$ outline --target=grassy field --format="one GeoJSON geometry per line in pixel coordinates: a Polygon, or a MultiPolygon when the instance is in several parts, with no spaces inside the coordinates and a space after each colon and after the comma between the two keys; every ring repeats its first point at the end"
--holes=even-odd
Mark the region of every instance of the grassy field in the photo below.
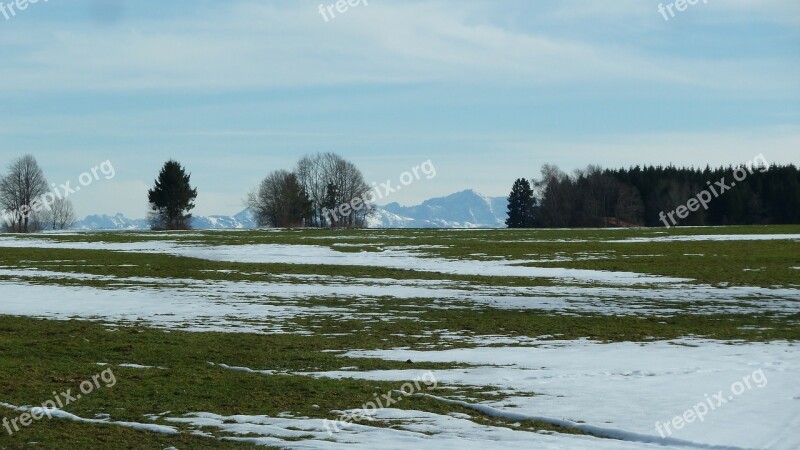
{"type": "MultiPolygon", "coordinates": [[[[166,420],[205,411],[228,417],[240,415],[333,420],[379,395],[397,390],[401,382],[363,378],[356,373],[379,371],[427,372],[469,370],[475,365],[460,361],[409,361],[352,356],[352,350],[384,350],[435,351],[480,348],[534,347],[552,342],[643,343],[666,341],[688,346],[687,339],[719,341],[728,345],[782,342],[792,345],[800,339],[800,296],[800,226],[641,230],[482,230],[248,231],[161,233],[125,232],[0,236],[0,295],[5,308],[0,313],[0,416],[11,419],[21,414],[12,407],[39,405],[64,389],[77,390],[81,382],[110,367],[118,383],[98,390],[63,408],[77,417],[172,426],[177,434],[152,433],[121,425],[45,418],[11,434],[0,428],[0,448],[250,448],[259,436],[166,420]],[[188,296],[195,309],[221,324],[198,329],[205,316],[193,319],[148,315],[147,307],[115,317],[94,310],[99,305],[110,310],[143,291],[157,304],[188,296]],[[288,261],[254,262],[242,257],[249,249],[265,245],[278,251],[297,249],[300,257],[288,261]],[[685,279],[668,283],[647,282],[622,285],[602,274],[622,272],[685,279]],[[527,268],[577,269],[580,276],[524,276],[514,271],[527,268]],[[306,246],[334,253],[336,263],[301,257],[306,246]],[[416,270],[410,257],[441,263],[442,270],[416,270]],[[403,264],[368,264],[369,258],[394,255],[403,264]],[[93,299],[83,307],[69,297],[57,305],[64,292],[93,299]],[[53,313],[32,307],[42,300],[54,301],[53,313]],[[241,315],[215,311],[222,304],[241,309],[241,315]],[[222,252],[220,258],[193,254],[198,249],[222,252]],[[793,235],[782,239],[747,239],[755,235],[793,235]],[[353,372],[353,377],[319,376],[336,371],[353,372]],[[483,268],[510,268],[508,273],[481,273],[483,268]],[[713,235],[745,236],[718,241],[713,235]]],[[[584,431],[535,420],[509,420],[426,397],[407,397],[396,408],[442,415],[462,414],[479,425],[548,434],[580,434],[584,431]]],[[[477,404],[508,404],[523,395],[535,397],[539,392],[509,393],[492,386],[441,382],[430,394],[477,404]]],[[[284,438],[285,445],[315,438],[313,432],[284,438]]],[[[401,429],[397,422],[374,420],[369,426],[401,429]]]]}
{"type": "MultiPolygon", "coordinates": [[[[136,243],[156,240],[171,241],[177,239],[186,244],[212,245],[282,244],[289,245],[323,245],[340,252],[378,252],[387,247],[423,246],[427,256],[484,260],[499,258],[536,260],[535,266],[629,271],[690,278],[702,283],[762,286],[800,286],[796,270],[800,245],[796,240],[752,241],[670,241],[665,239],[709,235],[800,234],[800,226],[756,226],[656,229],[570,230],[490,230],[465,232],[444,230],[266,231],[221,232],[216,231],[158,234],[135,232],[103,232],[74,235],[47,235],[39,237],[51,242],[136,243]],[[656,241],[637,242],[636,239],[652,239],[656,241]]],[[[411,271],[387,271],[377,267],[321,267],[310,261],[308,265],[261,264],[256,266],[230,263],[216,265],[212,262],[104,252],[78,252],[54,253],[50,250],[36,252],[27,248],[14,254],[6,248],[0,261],[4,265],[24,266],[27,261],[56,268],[63,266],[60,262],[47,263],[54,260],[71,261],[74,266],[62,269],[75,271],[96,270],[91,273],[133,276],[186,277],[200,279],[236,279],[244,273],[283,274],[310,274],[377,277],[419,278],[432,275],[411,271]],[[235,272],[223,274],[217,271],[228,269],[235,272]],[[121,265],[135,265],[135,267],[113,267],[121,265]]],[[[477,276],[474,281],[487,282],[477,276]]],[[[515,280],[528,283],[533,280],[515,280]]]]}

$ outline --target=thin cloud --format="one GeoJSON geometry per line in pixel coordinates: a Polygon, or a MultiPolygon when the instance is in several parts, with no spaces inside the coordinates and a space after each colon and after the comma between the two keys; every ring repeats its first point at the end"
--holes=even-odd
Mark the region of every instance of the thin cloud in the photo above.
{"type": "Polygon", "coordinates": [[[326,24],[306,2],[278,6],[237,2],[227,9],[201,9],[186,17],[139,19],[118,27],[86,27],[69,23],[47,23],[48,32],[29,34],[32,38],[0,63],[0,76],[19,90],[120,91],[153,90],[245,90],[287,87],[441,82],[534,84],[594,83],[655,83],[699,85],[714,89],[739,89],[743,87],[768,86],[782,88],[797,86],[785,78],[786,64],[773,61],[775,71],[764,73],[745,60],[711,61],[653,54],[618,43],[600,43],[504,28],[477,14],[473,8],[451,2],[421,3],[378,3],[352,12],[326,24]]]}

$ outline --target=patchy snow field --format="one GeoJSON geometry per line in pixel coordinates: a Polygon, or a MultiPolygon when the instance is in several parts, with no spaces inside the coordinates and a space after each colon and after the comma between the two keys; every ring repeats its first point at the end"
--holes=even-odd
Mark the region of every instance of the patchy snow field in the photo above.
{"type": "MultiPolygon", "coordinates": [[[[484,424],[463,413],[442,414],[389,407],[376,410],[371,421],[352,424],[339,433],[329,434],[322,419],[293,415],[222,415],[212,410],[178,414],[152,412],[152,424],[82,418],[58,409],[52,414],[65,420],[112,424],[160,433],[179,433],[178,429],[165,423],[191,427],[197,433],[226,440],[285,448],[454,448],[636,449],[641,448],[800,449],[800,354],[795,343],[775,339],[769,342],[720,341],[689,336],[667,341],[601,343],[588,340],[551,340],[552,336],[468,335],[451,328],[442,334],[459,348],[441,349],[389,349],[353,348],[340,355],[344,367],[350,358],[461,364],[463,368],[431,371],[440,385],[481,387],[498,399],[478,402],[448,394],[446,387],[429,394],[441,404],[458,404],[482,416],[506,420],[506,426],[484,424]],[[517,423],[529,419],[589,433],[585,435],[526,430],[517,423]]],[[[497,258],[482,252],[468,252],[466,258],[444,257],[431,252],[448,250],[448,245],[388,245],[371,242],[372,251],[358,251],[360,243],[304,244],[270,243],[230,245],[204,244],[202,232],[149,240],[147,233],[130,234],[136,242],[96,242],[81,234],[61,234],[69,239],[0,237],[0,249],[90,250],[184,257],[235,264],[277,264],[396,269],[411,271],[408,278],[356,277],[300,273],[271,273],[261,282],[160,276],[123,276],[82,272],[82,261],[64,260],[61,267],[38,267],[35,260],[0,266],[0,315],[100,321],[115,327],[133,323],[161,329],[198,332],[325,334],[325,330],[302,325],[297,319],[329,317],[336,320],[391,321],[412,317],[424,320],[426,310],[534,310],[552,314],[618,316],[690,314],[712,317],[724,314],[771,314],[778,318],[800,315],[800,289],[784,286],[711,285],[688,277],[562,267],[535,267],[536,262],[586,261],[617,258],[613,253],[576,252],[574,258],[564,255],[497,258]],[[549,283],[530,286],[487,282],[485,277],[542,279],[549,283]],[[421,302],[418,311],[379,309],[382,302],[421,302]],[[477,282],[449,279],[450,275],[483,277],[477,282]],[[317,299],[336,300],[342,304],[318,304],[317,299]],[[441,274],[441,280],[420,275],[441,274]]],[[[350,366],[338,371],[280,372],[259,367],[231,367],[222,359],[209,365],[254,376],[370,380],[402,383],[420,375],[419,370],[362,370],[350,366]]],[[[706,235],[616,238],[608,243],[641,244],[709,242],[798,242],[799,234],[706,235]]],[[[707,262],[706,253],[683,253],[691,264],[707,262]]],[[[237,275],[242,271],[233,268],[198,272],[237,275]]],[[[167,370],[130,362],[115,367],[167,370]]],[[[31,411],[31,407],[0,403],[15,411],[31,411]]],[[[523,242],[556,242],[556,239],[519,239],[523,242]]],[[[658,255],[619,255],[622,259],[658,255]]]]}
{"type": "MultiPolygon", "coordinates": [[[[439,382],[466,385],[491,386],[510,396],[501,402],[487,404],[502,414],[524,415],[591,424],[617,433],[621,439],[634,440],[643,435],[660,436],[654,424],[668,422],[711,397],[715,410],[709,409],[702,422],[696,421],[672,432],[671,437],[702,445],[719,445],[731,448],[800,448],[800,384],[796,376],[800,371],[800,356],[795,345],[784,343],[728,345],[700,340],[681,340],[673,342],[601,344],[581,341],[553,342],[535,347],[501,347],[431,351],[353,351],[347,356],[378,357],[385,359],[469,363],[477,367],[461,370],[435,371],[434,375],[439,382]],[[738,396],[731,389],[738,382],[746,385],[738,396]],[[731,423],[748,423],[749,427],[732,427],[731,423]],[[721,390],[724,404],[714,398],[721,390]]],[[[406,380],[410,374],[392,371],[364,373],[348,372],[315,373],[314,376],[406,380]]]]}

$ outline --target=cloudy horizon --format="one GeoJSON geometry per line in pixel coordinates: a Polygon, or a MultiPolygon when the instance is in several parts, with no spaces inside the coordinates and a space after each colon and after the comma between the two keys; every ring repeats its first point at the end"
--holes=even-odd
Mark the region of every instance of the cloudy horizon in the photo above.
{"type": "Polygon", "coordinates": [[[800,4],[789,0],[699,2],[665,21],[657,1],[626,0],[605,4],[567,0],[535,4],[518,0],[491,2],[441,0],[436,2],[371,0],[327,20],[319,13],[320,1],[145,2],[84,0],[39,2],[6,18],[0,13],[0,80],[2,167],[23,153],[35,155],[51,183],[63,183],[110,159],[117,176],[72,196],[78,215],[122,213],[131,218],[144,217],[147,192],[164,161],[172,157],[184,164],[199,192],[195,215],[234,214],[242,210],[244,197],[270,170],[291,169],[303,154],[333,151],[354,162],[370,182],[384,182],[429,159],[437,166],[437,177],[417,183],[385,200],[406,205],[472,188],[488,196],[506,196],[516,177],[535,178],[545,162],[569,171],[592,164],[614,167],[648,164],[714,166],[744,163],[763,153],[768,162],[797,164],[800,145],[800,4]]]}

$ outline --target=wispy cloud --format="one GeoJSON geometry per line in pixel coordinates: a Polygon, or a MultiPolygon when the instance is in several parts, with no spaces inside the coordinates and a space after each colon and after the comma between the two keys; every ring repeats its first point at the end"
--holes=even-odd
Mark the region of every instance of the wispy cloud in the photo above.
{"type": "Polygon", "coordinates": [[[270,170],[290,167],[300,154],[333,150],[355,161],[371,180],[391,177],[423,158],[435,159],[440,175],[422,191],[407,190],[395,199],[410,203],[472,187],[493,195],[505,194],[510,179],[533,175],[544,161],[575,169],[594,161],[610,166],[646,163],[725,164],[762,152],[776,160],[791,161],[798,146],[800,87],[800,3],[795,0],[714,0],[666,23],[657,11],[658,1],[522,0],[377,0],[326,23],[318,13],[319,0],[231,1],[195,0],[143,3],[130,0],[75,0],[42,4],[11,21],[0,23],[0,137],[5,148],[38,155],[51,179],[68,179],[98,158],[114,160],[119,173],[114,186],[74,200],[80,213],[121,211],[137,218],[143,214],[143,195],[166,155],[184,161],[201,190],[197,213],[238,213],[241,197],[270,170]]]}
{"type": "MultiPolygon", "coordinates": [[[[224,7],[194,9],[181,16],[139,19],[130,23],[120,21],[114,26],[86,26],[69,22],[42,23],[47,32],[33,33],[0,63],[0,76],[19,90],[134,90],[263,89],[292,86],[328,86],[340,84],[379,84],[435,82],[540,84],[587,83],[672,83],[703,86],[714,89],[740,89],[744,86],[782,88],[798,86],[784,76],[786,63],[767,60],[774,70],[767,72],[741,58],[713,59],[653,54],[621,42],[598,42],[583,38],[576,28],[572,36],[499,26],[485,6],[447,1],[427,3],[411,1],[375,3],[327,24],[316,14],[316,3],[294,2],[275,5],[233,2],[224,7]]],[[[641,2],[592,3],[593,7],[562,7],[548,14],[557,15],[596,12],[601,18],[626,13],[641,13],[641,2]]],[[[773,1],[773,9],[796,9],[783,2],[773,1]]]]}

